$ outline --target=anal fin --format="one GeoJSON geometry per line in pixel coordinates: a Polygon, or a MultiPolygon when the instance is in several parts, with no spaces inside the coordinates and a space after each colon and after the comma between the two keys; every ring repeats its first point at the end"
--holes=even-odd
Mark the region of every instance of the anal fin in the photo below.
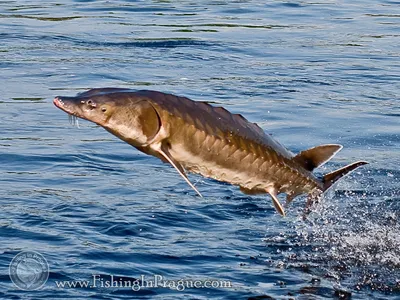
{"type": "Polygon", "coordinates": [[[288,206],[293,200],[297,195],[298,194],[287,194],[286,199],[286,206],[288,206]]]}
{"type": "Polygon", "coordinates": [[[312,206],[316,204],[320,201],[322,196],[323,196],[323,192],[320,190],[314,190],[307,196],[306,207],[306,211],[311,211],[312,206]]]}
{"type": "Polygon", "coordinates": [[[178,172],[181,176],[196,193],[201,197],[203,197],[199,191],[197,189],[190,181],[185,173],[185,172],[182,166],[173,158],[169,152],[167,147],[162,144],[157,147],[152,147],[152,148],[168,161],[178,172]]]}

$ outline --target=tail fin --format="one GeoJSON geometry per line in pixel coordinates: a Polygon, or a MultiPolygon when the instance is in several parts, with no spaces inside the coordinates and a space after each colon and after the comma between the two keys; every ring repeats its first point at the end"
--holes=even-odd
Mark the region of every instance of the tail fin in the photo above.
{"type": "Polygon", "coordinates": [[[344,176],[353,171],[359,167],[368,164],[368,163],[364,161],[360,161],[353,163],[346,166],[337,170],[327,174],[323,177],[322,181],[324,185],[323,186],[323,190],[324,192],[330,188],[334,183],[344,176]]]}

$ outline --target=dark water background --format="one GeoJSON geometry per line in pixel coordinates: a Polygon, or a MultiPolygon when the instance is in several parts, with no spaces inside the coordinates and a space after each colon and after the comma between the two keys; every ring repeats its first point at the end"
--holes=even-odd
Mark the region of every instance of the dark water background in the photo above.
{"type": "Polygon", "coordinates": [[[400,193],[399,189],[400,137],[400,1],[268,1],[167,1],[0,1],[0,296],[4,299],[88,299],[125,299],[136,297],[151,299],[247,299],[331,299],[400,299],[400,193]],[[244,196],[237,188],[195,176],[191,177],[205,198],[200,200],[171,167],[141,153],[90,123],[82,121],[80,129],[70,126],[66,115],[52,105],[52,98],[57,95],[72,95],[90,88],[109,86],[159,90],[187,96],[196,100],[213,101],[256,122],[294,152],[323,143],[341,143],[345,148],[332,161],[317,171],[320,175],[361,158],[371,163],[340,182],[305,222],[302,218],[305,197],[295,200],[285,219],[276,214],[267,196],[244,196]],[[136,292],[125,288],[57,289],[56,280],[89,280],[93,274],[131,279],[158,274],[168,279],[230,280],[233,288],[184,289],[150,288],[136,292]],[[33,292],[20,291],[9,280],[8,267],[12,258],[22,250],[38,251],[44,255],[50,266],[50,277],[43,289],[33,292]]]}

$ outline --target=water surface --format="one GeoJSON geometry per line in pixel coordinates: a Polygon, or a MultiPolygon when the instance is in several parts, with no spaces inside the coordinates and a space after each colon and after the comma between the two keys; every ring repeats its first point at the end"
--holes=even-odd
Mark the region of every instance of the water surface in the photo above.
{"type": "Polygon", "coordinates": [[[331,298],[374,299],[397,299],[400,295],[400,249],[399,201],[400,126],[399,1],[323,1],[273,1],[268,4],[251,1],[27,1],[1,1],[0,8],[0,237],[0,296],[6,299],[73,298],[124,299],[137,296],[146,299],[213,299],[327,299],[331,298]],[[361,158],[370,162],[339,183],[306,221],[302,219],[305,197],[295,200],[285,219],[276,214],[267,196],[244,196],[237,188],[195,176],[190,178],[206,198],[200,199],[170,167],[137,151],[93,124],[82,121],[79,129],[69,125],[67,116],[52,105],[52,98],[57,95],[74,95],[90,88],[108,86],[159,90],[221,105],[254,121],[294,152],[325,143],[341,143],[345,148],[332,161],[316,171],[319,176],[361,158]],[[56,281],[90,280],[93,274],[129,279],[158,274],[168,279],[229,280],[233,288],[184,289],[150,288],[135,291],[125,288],[56,288],[56,281]],[[20,291],[10,281],[7,269],[12,258],[22,250],[37,251],[44,255],[50,266],[50,279],[40,291],[20,291]]]}

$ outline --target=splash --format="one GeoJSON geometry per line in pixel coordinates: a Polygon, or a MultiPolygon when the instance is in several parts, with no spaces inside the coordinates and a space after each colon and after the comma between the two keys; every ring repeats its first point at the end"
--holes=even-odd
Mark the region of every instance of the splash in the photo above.
{"type": "Polygon", "coordinates": [[[293,232],[277,238],[272,237],[265,240],[282,250],[283,263],[286,268],[294,268],[306,271],[318,277],[328,278],[341,288],[358,290],[365,289],[377,290],[387,292],[400,292],[400,191],[393,189],[380,192],[369,192],[347,190],[336,192],[331,199],[326,199],[316,207],[311,215],[305,220],[299,218],[293,225],[293,232]]]}

